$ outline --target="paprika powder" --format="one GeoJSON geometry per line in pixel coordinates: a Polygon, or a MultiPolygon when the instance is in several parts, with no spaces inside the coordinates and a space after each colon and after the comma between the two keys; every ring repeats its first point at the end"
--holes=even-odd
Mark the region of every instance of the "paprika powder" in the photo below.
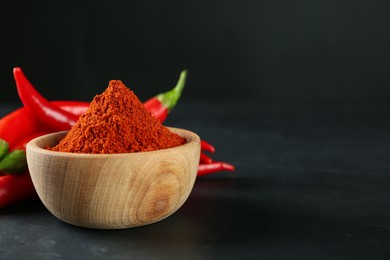
{"type": "Polygon", "coordinates": [[[56,146],[49,148],[50,150],[57,151],[79,153],[91,153],[95,154],[144,152],[175,147],[185,143],[185,139],[174,133],[160,123],[144,106],[135,94],[119,80],[111,80],[106,90],[101,94],[95,96],[88,109],[79,119],[69,132],[56,146]]]}

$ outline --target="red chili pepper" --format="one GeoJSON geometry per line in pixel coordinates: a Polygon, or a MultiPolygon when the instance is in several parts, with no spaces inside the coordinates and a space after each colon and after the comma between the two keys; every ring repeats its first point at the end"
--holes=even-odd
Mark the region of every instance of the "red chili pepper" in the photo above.
{"type": "Polygon", "coordinates": [[[160,122],[164,122],[168,115],[174,107],[179,99],[181,95],[183,88],[184,88],[187,75],[187,71],[185,70],[181,72],[179,80],[174,88],[166,92],[160,94],[146,101],[144,105],[156,118],[160,120],[160,122]]]}
{"type": "MultiPolygon", "coordinates": [[[[7,141],[11,150],[15,147],[16,143],[27,136],[43,131],[48,131],[50,130],[47,126],[36,119],[26,108],[22,107],[8,114],[0,119],[0,139],[7,141]]],[[[89,102],[67,101],[52,101],[51,103],[78,116],[80,116],[89,106],[89,102]]]]}
{"type": "Polygon", "coordinates": [[[207,151],[213,153],[215,152],[215,147],[209,143],[203,140],[201,140],[201,150],[203,151],[207,151]]]}
{"type": "Polygon", "coordinates": [[[51,129],[60,131],[64,130],[68,130],[75,124],[79,117],[69,112],[63,110],[57,106],[54,105],[40,95],[25,76],[20,68],[16,67],[13,71],[14,76],[19,96],[22,102],[27,109],[33,113],[36,118],[43,123],[44,123],[51,129]]]}
{"type": "Polygon", "coordinates": [[[200,164],[198,168],[198,171],[197,176],[202,176],[210,174],[215,172],[222,171],[234,171],[235,169],[236,168],[232,165],[224,162],[211,162],[213,163],[205,164],[200,164]]]}
{"type": "MultiPolygon", "coordinates": [[[[8,206],[25,200],[37,198],[37,193],[36,193],[28,171],[26,168],[27,164],[22,164],[22,165],[18,162],[18,158],[16,158],[7,165],[11,167],[10,172],[12,172],[11,169],[19,171],[23,169],[24,172],[21,174],[17,173],[13,174],[6,172],[0,170],[0,208],[8,206]]],[[[11,152],[24,152],[27,143],[32,139],[38,136],[43,135],[50,132],[37,132],[27,137],[23,138],[20,142],[16,144],[11,152]]],[[[3,163],[4,157],[0,160],[0,164],[3,163]]]]}
{"type": "Polygon", "coordinates": [[[30,175],[27,171],[21,174],[6,174],[0,175],[0,208],[2,208],[25,200],[29,198],[34,199],[32,198],[37,198],[37,195],[31,179],[30,175]]]}
{"type": "Polygon", "coordinates": [[[51,101],[52,104],[61,108],[61,109],[71,113],[75,115],[79,116],[85,113],[89,107],[90,105],[90,103],[89,102],[79,101],[64,101],[60,100],[62,101],[51,101]]]}
{"type": "Polygon", "coordinates": [[[3,117],[0,121],[0,138],[4,140],[8,143],[11,148],[22,138],[29,135],[34,133],[40,131],[46,127],[36,120],[32,114],[24,108],[20,108],[3,117]]]}

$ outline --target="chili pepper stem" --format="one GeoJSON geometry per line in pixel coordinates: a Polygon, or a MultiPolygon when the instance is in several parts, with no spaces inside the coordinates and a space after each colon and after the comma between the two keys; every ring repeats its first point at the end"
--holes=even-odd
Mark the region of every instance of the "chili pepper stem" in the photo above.
{"type": "Polygon", "coordinates": [[[180,97],[185,85],[187,74],[187,70],[183,70],[180,75],[179,79],[175,87],[172,89],[166,92],[160,94],[155,97],[168,109],[169,113],[175,106],[180,97]]]}

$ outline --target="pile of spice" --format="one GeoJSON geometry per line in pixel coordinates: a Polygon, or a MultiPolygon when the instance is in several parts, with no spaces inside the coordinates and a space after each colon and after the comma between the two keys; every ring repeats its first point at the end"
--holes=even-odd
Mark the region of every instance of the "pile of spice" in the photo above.
{"type": "Polygon", "coordinates": [[[165,127],[145,108],[136,95],[119,80],[111,80],[108,87],[101,95],[96,95],[90,105],[89,109],[80,118],[67,135],[55,146],[48,149],[56,151],[79,153],[107,154],[110,153],[128,153],[150,151],[175,147],[185,143],[185,139],[176,134],[171,132],[165,127]]]}

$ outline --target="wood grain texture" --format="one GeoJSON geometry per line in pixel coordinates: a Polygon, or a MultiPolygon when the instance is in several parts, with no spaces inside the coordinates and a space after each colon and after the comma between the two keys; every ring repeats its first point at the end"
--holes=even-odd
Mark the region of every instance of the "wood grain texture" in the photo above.
{"type": "Polygon", "coordinates": [[[39,137],[29,142],[26,148],[28,165],[34,186],[42,202],[51,213],[65,222],[82,227],[106,229],[114,229],[134,227],[153,223],[166,218],[180,208],[189,196],[196,178],[200,152],[200,139],[196,134],[182,129],[170,128],[170,130],[186,138],[186,144],[173,148],[149,152],[121,154],[83,154],[56,152],[50,151],[42,148],[55,145],[67,132],[61,132],[39,137]]]}

